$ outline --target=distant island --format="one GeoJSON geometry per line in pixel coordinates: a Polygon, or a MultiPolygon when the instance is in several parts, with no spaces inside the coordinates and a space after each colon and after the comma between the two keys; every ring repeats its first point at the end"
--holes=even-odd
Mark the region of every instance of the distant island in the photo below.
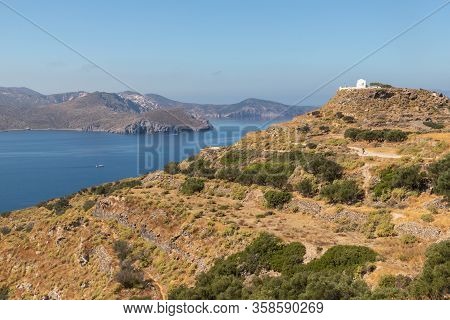
{"type": "Polygon", "coordinates": [[[314,107],[295,106],[291,107],[277,102],[255,99],[248,99],[235,104],[223,105],[187,103],[175,101],[156,94],[141,94],[129,91],[118,93],[96,92],[90,93],[82,91],[48,95],[44,95],[27,88],[0,88],[0,130],[64,130],[99,131],[128,134],[167,132],[175,132],[187,130],[194,131],[207,130],[213,128],[207,119],[215,118],[253,120],[268,120],[281,117],[286,118],[305,113],[314,107]]]}

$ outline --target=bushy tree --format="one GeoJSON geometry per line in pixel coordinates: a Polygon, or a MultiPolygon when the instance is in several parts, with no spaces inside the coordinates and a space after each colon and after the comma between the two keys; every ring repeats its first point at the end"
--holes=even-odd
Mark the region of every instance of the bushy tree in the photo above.
{"type": "Polygon", "coordinates": [[[377,130],[364,129],[352,128],[348,128],[344,133],[344,137],[350,139],[354,141],[366,141],[371,142],[376,141],[381,142],[385,141],[392,142],[401,142],[406,140],[408,136],[408,133],[400,130],[391,129],[377,130]]]}
{"type": "Polygon", "coordinates": [[[446,200],[450,202],[450,154],[448,154],[440,160],[433,163],[429,166],[428,171],[433,187],[433,191],[437,194],[443,195],[446,199],[446,200]]]}
{"type": "Polygon", "coordinates": [[[416,191],[420,192],[424,191],[427,187],[427,178],[425,172],[421,172],[420,167],[416,165],[411,166],[401,167],[390,167],[384,170],[380,174],[380,181],[375,185],[373,190],[375,197],[379,198],[384,195],[389,195],[392,190],[396,188],[403,188],[410,191],[416,191]]]}
{"type": "Polygon", "coordinates": [[[145,287],[144,276],[143,272],[137,269],[127,262],[121,262],[121,269],[116,273],[115,277],[116,281],[120,283],[124,288],[128,289],[135,288],[139,288],[141,289],[145,287]]]}
{"type": "Polygon", "coordinates": [[[264,197],[269,208],[282,208],[285,203],[289,202],[292,198],[292,194],[288,192],[284,191],[270,190],[266,192],[265,191],[264,197]]]}
{"type": "Polygon", "coordinates": [[[427,250],[425,264],[421,276],[413,282],[410,290],[413,297],[416,298],[442,299],[450,294],[450,240],[446,240],[432,245],[427,250]]]}
{"type": "Polygon", "coordinates": [[[125,260],[132,251],[132,247],[129,245],[127,241],[122,240],[118,240],[113,243],[113,248],[118,257],[121,261],[125,260]]]}
{"type": "Polygon", "coordinates": [[[327,182],[331,182],[341,177],[343,172],[342,167],[334,161],[328,159],[322,154],[314,153],[316,154],[305,154],[302,163],[304,170],[318,177],[322,180],[327,182]]]}
{"type": "Polygon", "coordinates": [[[302,179],[296,186],[296,190],[300,192],[303,196],[308,197],[312,197],[316,195],[317,191],[317,189],[312,179],[304,178],[306,179],[302,179]]]}
{"type": "Polygon", "coordinates": [[[172,175],[176,174],[180,172],[179,166],[177,162],[168,162],[164,167],[164,171],[169,174],[173,174],[172,175]]]}
{"type": "Polygon", "coordinates": [[[334,203],[339,203],[352,204],[362,200],[364,196],[364,192],[361,190],[356,182],[352,180],[335,180],[332,184],[325,186],[321,189],[321,195],[328,199],[329,202],[334,203]]]}
{"type": "Polygon", "coordinates": [[[190,195],[194,194],[194,193],[202,191],[204,188],[204,181],[201,179],[189,177],[185,181],[182,185],[181,184],[180,190],[183,194],[190,195]]]}

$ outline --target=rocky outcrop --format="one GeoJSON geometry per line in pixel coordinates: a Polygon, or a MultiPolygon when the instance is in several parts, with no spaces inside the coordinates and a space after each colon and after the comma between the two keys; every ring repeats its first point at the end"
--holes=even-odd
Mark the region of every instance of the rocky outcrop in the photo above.
{"type": "Polygon", "coordinates": [[[373,88],[375,89],[345,90],[338,91],[334,97],[327,102],[321,110],[324,116],[334,117],[338,112],[343,116],[352,117],[354,122],[360,126],[368,128],[381,128],[394,127],[427,131],[432,130],[428,127],[422,124],[428,121],[444,124],[450,122],[450,103],[448,98],[442,94],[421,89],[387,88],[373,88]]]}

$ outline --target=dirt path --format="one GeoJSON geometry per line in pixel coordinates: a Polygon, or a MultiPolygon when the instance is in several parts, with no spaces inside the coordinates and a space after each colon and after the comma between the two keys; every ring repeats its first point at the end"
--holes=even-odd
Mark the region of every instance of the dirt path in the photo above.
{"type": "Polygon", "coordinates": [[[363,189],[365,193],[366,198],[368,197],[370,185],[371,180],[372,176],[370,172],[371,166],[372,168],[373,164],[366,163],[362,168],[362,170],[361,172],[364,178],[363,189]]]}
{"type": "Polygon", "coordinates": [[[397,159],[402,157],[403,156],[391,153],[374,152],[366,150],[365,149],[363,153],[363,148],[357,147],[347,147],[350,149],[356,151],[357,155],[363,157],[375,157],[386,158],[397,159]]]}

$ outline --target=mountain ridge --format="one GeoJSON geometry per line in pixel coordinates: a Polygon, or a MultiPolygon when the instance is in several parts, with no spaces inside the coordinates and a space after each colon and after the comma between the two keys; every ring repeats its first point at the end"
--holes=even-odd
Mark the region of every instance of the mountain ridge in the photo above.
{"type": "Polygon", "coordinates": [[[82,91],[45,95],[30,89],[22,87],[0,88],[0,130],[25,129],[67,129],[91,131],[105,131],[117,133],[144,132],[164,132],[184,130],[206,130],[212,128],[207,119],[211,118],[264,120],[268,120],[282,117],[287,118],[303,113],[312,107],[291,107],[275,102],[251,98],[234,104],[223,105],[186,103],[173,100],[154,94],[143,95],[136,92],[126,91],[115,93],[110,93],[97,91],[90,93],[82,91]],[[172,117],[167,117],[164,112],[172,113],[172,117]]]}

